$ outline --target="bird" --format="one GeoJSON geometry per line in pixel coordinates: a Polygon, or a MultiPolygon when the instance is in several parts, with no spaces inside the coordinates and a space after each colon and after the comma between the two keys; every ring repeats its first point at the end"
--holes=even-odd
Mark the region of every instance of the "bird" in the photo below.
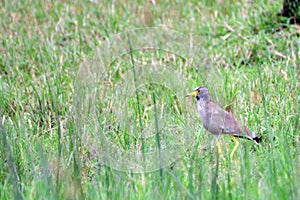
{"type": "MultiPolygon", "coordinates": [[[[239,145],[238,141],[236,137],[249,139],[250,140],[257,144],[261,142],[261,137],[256,136],[255,134],[251,132],[245,127],[241,127],[238,122],[231,113],[223,109],[215,103],[211,101],[209,92],[207,88],[203,86],[198,86],[200,87],[195,88],[192,93],[186,95],[186,97],[196,97],[197,102],[196,104],[198,113],[200,117],[203,127],[209,132],[216,136],[223,135],[230,135],[235,143],[235,145],[230,155],[231,159],[239,145]]],[[[221,151],[220,144],[217,142],[219,154],[221,151]]]]}

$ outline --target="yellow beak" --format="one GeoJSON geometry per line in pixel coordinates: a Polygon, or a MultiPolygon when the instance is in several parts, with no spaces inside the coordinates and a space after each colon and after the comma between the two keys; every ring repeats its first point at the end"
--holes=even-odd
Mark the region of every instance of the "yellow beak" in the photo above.
{"type": "Polygon", "coordinates": [[[185,97],[190,97],[191,96],[196,97],[198,93],[198,92],[199,91],[195,90],[191,93],[186,95],[185,97]]]}

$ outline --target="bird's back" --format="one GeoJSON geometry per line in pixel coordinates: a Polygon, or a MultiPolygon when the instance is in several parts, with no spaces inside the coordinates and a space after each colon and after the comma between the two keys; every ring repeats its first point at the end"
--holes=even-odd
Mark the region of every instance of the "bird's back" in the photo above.
{"type": "Polygon", "coordinates": [[[204,108],[201,110],[199,112],[202,123],[205,129],[206,129],[210,132],[215,135],[224,134],[226,134],[238,136],[243,136],[247,137],[252,138],[251,134],[246,128],[243,132],[239,124],[235,119],[232,114],[226,111],[221,108],[216,104],[212,102],[207,102],[204,108]]]}

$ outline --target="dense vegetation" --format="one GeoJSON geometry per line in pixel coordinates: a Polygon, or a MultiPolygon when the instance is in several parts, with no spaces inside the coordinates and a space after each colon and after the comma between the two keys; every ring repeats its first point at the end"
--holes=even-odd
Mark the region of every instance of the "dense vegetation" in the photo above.
{"type": "Polygon", "coordinates": [[[0,115],[1,119],[0,136],[0,199],[196,199],[300,199],[299,127],[300,94],[299,25],[286,25],[286,20],[278,15],[282,7],[282,1],[241,1],[237,0],[223,1],[153,1],[127,1],[46,1],[5,1],[0,3],[0,115]],[[222,147],[222,155],[217,154],[214,137],[203,130],[195,108],[195,99],[185,99],[184,95],[200,85],[206,85],[211,92],[213,101],[232,112],[241,123],[264,139],[260,146],[250,141],[239,139],[240,144],[232,160],[229,155],[234,146],[229,136],[219,137],[222,147]],[[154,153],[161,149],[159,164],[155,156],[134,158],[134,152],[154,153]],[[157,48],[140,50],[150,44],[157,48]],[[120,152],[110,148],[114,144],[120,152]],[[102,151],[112,158],[103,157],[102,151]]]}

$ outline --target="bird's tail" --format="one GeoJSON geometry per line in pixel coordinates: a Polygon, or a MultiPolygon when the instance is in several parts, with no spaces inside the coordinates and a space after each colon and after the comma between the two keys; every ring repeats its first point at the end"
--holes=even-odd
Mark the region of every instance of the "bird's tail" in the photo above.
{"type": "Polygon", "coordinates": [[[262,140],[262,138],[257,136],[256,135],[253,139],[255,142],[260,143],[262,140]]]}
{"type": "Polygon", "coordinates": [[[256,142],[256,143],[260,143],[262,141],[261,137],[255,136],[255,134],[251,133],[248,129],[244,128],[244,130],[246,134],[249,138],[252,138],[250,139],[256,142]]]}

